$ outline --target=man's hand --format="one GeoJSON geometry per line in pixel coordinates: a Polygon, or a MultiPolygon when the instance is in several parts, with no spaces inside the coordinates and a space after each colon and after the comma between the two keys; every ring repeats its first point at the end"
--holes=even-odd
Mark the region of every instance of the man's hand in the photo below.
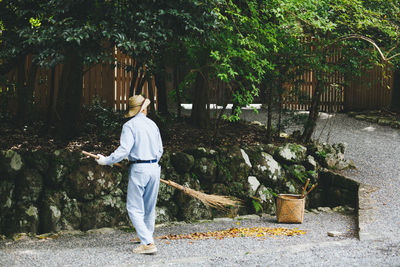
{"type": "Polygon", "coordinates": [[[100,165],[107,165],[106,163],[106,159],[103,155],[99,154],[97,154],[98,158],[97,160],[96,158],[96,162],[100,165]]]}

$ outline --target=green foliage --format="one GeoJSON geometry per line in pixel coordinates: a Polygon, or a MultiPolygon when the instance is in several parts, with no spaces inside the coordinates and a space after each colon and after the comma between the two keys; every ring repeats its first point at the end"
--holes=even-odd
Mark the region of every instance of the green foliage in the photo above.
{"type": "Polygon", "coordinates": [[[322,151],[316,151],[315,153],[317,157],[322,158],[323,158],[323,159],[327,157],[327,152],[324,150],[320,150],[322,151]]]}
{"type": "Polygon", "coordinates": [[[254,209],[256,213],[259,213],[263,211],[262,205],[261,204],[258,199],[254,198],[252,200],[252,204],[254,209]]]}

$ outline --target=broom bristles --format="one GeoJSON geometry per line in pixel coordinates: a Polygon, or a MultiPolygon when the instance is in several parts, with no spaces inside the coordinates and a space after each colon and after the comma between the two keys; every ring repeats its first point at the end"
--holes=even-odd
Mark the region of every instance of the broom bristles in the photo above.
{"type": "Polygon", "coordinates": [[[227,210],[228,205],[229,206],[233,206],[234,207],[241,206],[241,201],[235,198],[231,197],[224,196],[212,194],[208,194],[194,190],[195,189],[188,188],[178,184],[170,180],[166,181],[167,180],[160,179],[160,181],[164,183],[172,186],[178,189],[183,191],[184,193],[188,195],[196,198],[202,202],[207,206],[222,210],[227,210]]]}

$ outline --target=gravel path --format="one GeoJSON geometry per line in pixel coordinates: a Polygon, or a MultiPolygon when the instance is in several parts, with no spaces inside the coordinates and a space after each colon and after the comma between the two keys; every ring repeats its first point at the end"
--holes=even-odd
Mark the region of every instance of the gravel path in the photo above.
{"type": "MultiPolygon", "coordinates": [[[[0,266],[214,266],[336,266],[400,266],[400,219],[398,209],[400,202],[396,192],[400,185],[400,145],[399,130],[369,124],[338,114],[327,122],[321,118],[316,133],[317,138],[325,125],[333,124],[330,128],[326,126],[319,141],[324,141],[329,133],[329,143],[344,142],[348,144],[346,156],[353,159],[358,167],[356,171],[348,172],[347,175],[362,182],[376,187],[376,191],[371,194],[371,198],[375,203],[375,215],[368,220],[366,229],[372,233],[373,239],[359,241],[356,236],[358,226],[354,214],[344,214],[325,209],[318,212],[306,212],[303,223],[297,225],[276,223],[276,219],[271,216],[253,216],[231,219],[223,219],[193,224],[179,224],[157,227],[155,236],[175,234],[224,230],[234,227],[277,227],[298,228],[306,231],[305,235],[290,237],[268,237],[264,239],[245,237],[216,240],[212,239],[200,241],[180,240],[157,240],[158,253],[152,256],[136,255],[130,251],[136,246],[130,241],[134,234],[112,229],[107,233],[99,234],[95,233],[78,236],[61,236],[56,239],[42,240],[30,239],[14,242],[0,241],[0,266]],[[331,237],[326,234],[330,231],[342,232],[342,236],[331,237]]],[[[263,116],[262,112],[256,117],[250,114],[248,119],[262,121],[263,116]]]]}
{"type": "MultiPolygon", "coordinates": [[[[367,224],[366,230],[372,234],[374,238],[387,239],[400,242],[400,198],[399,194],[400,184],[400,130],[356,120],[343,114],[339,114],[331,118],[333,125],[329,135],[329,142],[334,143],[343,142],[348,144],[346,151],[346,156],[354,161],[358,170],[346,172],[346,175],[361,182],[375,187],[375,192],[371,192],[371,203],[375,208],[374,210],[375,216],[372,216],[367,224]]],[[[328,136],[326,129],[322,134],[321,141],[328,136]]],[[[322,127],[319,127],[316,132],[316,136],[320,136],[322,127]]]]}

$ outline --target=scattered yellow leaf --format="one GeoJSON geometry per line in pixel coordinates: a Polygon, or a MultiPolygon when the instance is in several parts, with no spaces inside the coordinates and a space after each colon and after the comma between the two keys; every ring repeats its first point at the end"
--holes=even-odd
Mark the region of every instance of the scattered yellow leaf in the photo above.
{"type": "MultiPolygon", "coordinates": [[[[159,237],[160,239],[175,240],[183,239],[198,240],[203,240],[212,238],[220,240],[224,238],[247,237],[253,237],[260,238],[279,236],[294,236],[307,234],[305,230],[300,230],[297,228],[291,229],[279,227],[280,228],[260,227],[254,227],[252,228],[233,228],[226,230],[211,232],[206,232],[202,233],[200,232],[196,232],[191,234],[173,235],[168,235],[159,237]]],[[[189,242],[190,245],[193,242],[189,242]]]]}

